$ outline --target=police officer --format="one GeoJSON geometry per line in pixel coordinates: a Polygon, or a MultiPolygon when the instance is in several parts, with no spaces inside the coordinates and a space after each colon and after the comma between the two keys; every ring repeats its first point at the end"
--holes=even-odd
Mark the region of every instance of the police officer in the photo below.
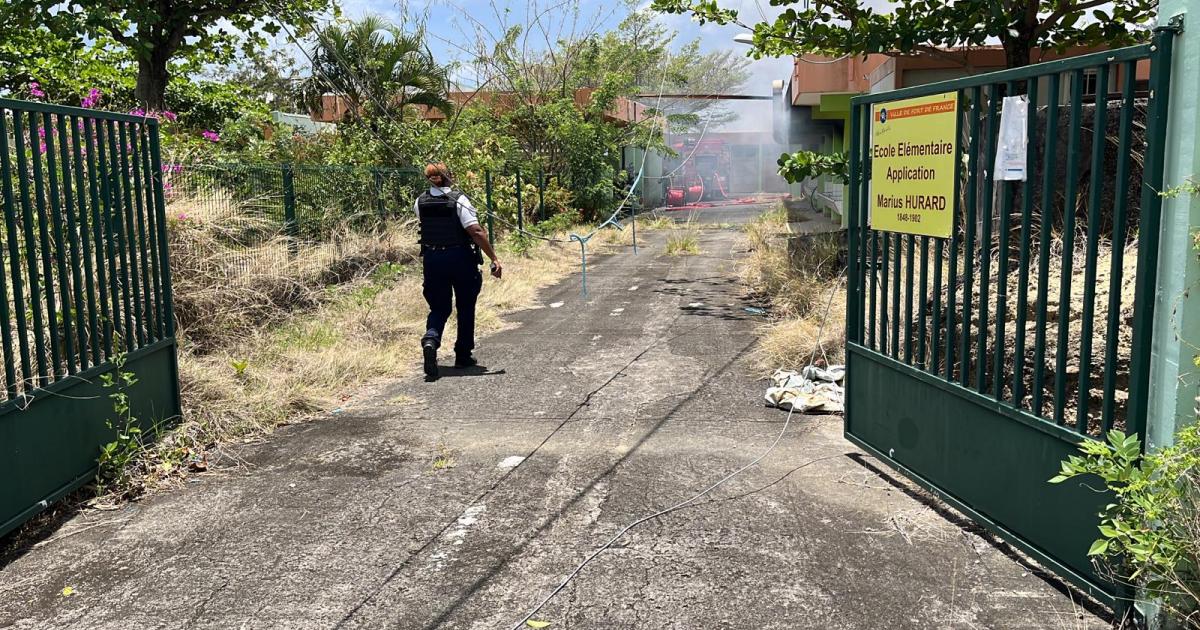
{"type": "Polygon", "coordinates": [[[473,357],[476,301],[482,286],[482,276],[479,266],[483,261],[480,250],[492,261],[491,272],[494,277],[501,278],[502,266],[488,240],[486,233],[478,223],[477,214],[466,195],[452,189],[453,184],[450,172],[443,163],[426,165],[424,173],[432,187],[416,199],[414,210],[419,218],[421,254],[423,258],[423,294],[430,308],[426,332],[421,342],[426,376],[434,380],[438,375],[437,352],[452,309],[452,295],[457,304],[457,337],[454,349],[456,354],[455,367],[466,368],[478,364],[473,357]]]}

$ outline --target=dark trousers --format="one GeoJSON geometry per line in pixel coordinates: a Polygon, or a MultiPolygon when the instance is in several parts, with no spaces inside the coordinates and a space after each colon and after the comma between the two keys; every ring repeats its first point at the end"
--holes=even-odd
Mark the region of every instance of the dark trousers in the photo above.
{"type": "Polygon", "coordinates": [[[423,294],[430,308],[424,339],[434,339],[440,347],[445,326],[451,314],[453,302],[457,302],[457,337],[454,349],[457,354],[466,355],[474,349],[475,312],[477,299],[482,287],[482,275],[473,249],[469,247],[457,247],[448,249],[427,249],[423,251],[423,294]]]}

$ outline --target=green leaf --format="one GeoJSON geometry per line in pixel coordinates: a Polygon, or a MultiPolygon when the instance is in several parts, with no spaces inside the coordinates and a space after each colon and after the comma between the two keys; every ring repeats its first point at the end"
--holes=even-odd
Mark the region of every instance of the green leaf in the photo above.
{"type": "Polygon", "coordinates": [[[526,625],[531,628],[538,629],[545,628],[551,625],[550,622],[534,620],[531,619],[526,621],[526,625]]]}
{"type": "Polygon", "coordinates": [[[1095,541],[1090,548],[1087,553],[1088,556],[1097,556],[1105,554],[1107,552],[1109,545],[1109,540],[1101,539],[1095,541]]]}

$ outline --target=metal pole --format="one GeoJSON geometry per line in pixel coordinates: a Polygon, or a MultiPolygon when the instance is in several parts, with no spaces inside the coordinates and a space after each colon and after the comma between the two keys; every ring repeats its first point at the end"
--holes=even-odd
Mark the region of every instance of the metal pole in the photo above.
{"type": "Polygon", "coordinates": [[[485,170],[485,202],[487,210],[487,226],[489,242],[493,247],[495,243],[494,234],[494,212],[492,196],[492,180],[490,170],[485,170]]]}
{"type": "Polygon", "coordinates": [[[383,188],[382,173],[377,167],[372,172],[374,183],[374,189],[376,198],[377,212],[380,219],[385,218],[385,205],[382,192],[383,188]]]}
{"type": "Polygon", "coordinates": [[[539,166],[538,181],[538,191],[539,213],[539,221],[545,221],[544,194],[545,182],[543,169],[539,166]]]}
{"type": "Polygon", "coordinates": [[[523,221],[522,190],[521,174],[519,168],[517,168],[515,176],[516,202],[517,210],[517,215],[518,231],[524,232],[523,221]]]}
{"type": "Polygon", "coordinates": [[[288,248],[290,253],[294,254],[296,249],[295,238],[298,234],[298,226],[295,209],[294,180],[294,170],[292,164],[282,164],[282,179],[284,214],[284,231],[288,238],[288,248]]]}

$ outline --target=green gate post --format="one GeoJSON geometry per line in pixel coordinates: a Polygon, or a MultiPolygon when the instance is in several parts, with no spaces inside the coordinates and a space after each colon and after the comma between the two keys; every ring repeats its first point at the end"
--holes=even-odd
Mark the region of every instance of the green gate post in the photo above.
{"type": "Polygon", "coordinates": [[[494,234],[494,212],[492,196],[492,180],[490,170],[485,170],[485,202],[487,210],[487,224],[489,243],[494,247],[495,243],[494,234]]]}
{"type": "Polygon", "coordinates": [[[298,227],[295,209],[294,180],[294,170],[292,164],[282,164],[282,179],[284,214],[284,233],[289,237],[288,242],[289,251],[295,253],[296,244],[294,239],[298,234],[298,227]]]}
{"type": "MultiPolygon", "coordinates": [[[[1174,433],[1183,426],[1194,422],[1198,379],[1192,350],[1200,341],[1200,295],[1194,289],[1200,285],[1200,262],[1192,245],[1192,235],[1200,225],[1200,197],[1183,194],[1173,198],[1162,199],[1154,336],[1150,354],[1149,406],[1147,416],[1147,446],[1153,448],[1172,445],[1174,433]]],[[[1196,179],[1200,172],[1200,114],[1197,104],[1200,99],[1200,12],[1191,0],[1163,0],[1160,9],[1160,27],[1191,12],[1189,28],[1174,38],[1167,126],[1164,141],[1163,188],[1169,188],[1196,179]]]]}
{"type": "MultiPolygon", "coordinates": [[[[1200,196],[1184,194],[1162,199],[1157,288],[1152,295],[1156,301],[1149,361],[1148,407],[1145,421],[1147,449],[1155,449],[1171,445],[1177,430],[1196,421],[1197,374],[1194,349],[1200,344],[1200,291],[1200,262],[1191,239],[1200,225],[1200,196]]],[[[1175,28],[1185,26],[1173,39],[1169,93],[1162,173],[1162,188],[1177,186],[1200,175],[1200,11],[1193,0],[1162,0],[1159,9],[1159,27],[1175,28]]],[[[1152,606],[1140,606],[1147,615],[1151,628],[1171,628],[1152,606]]]]}

